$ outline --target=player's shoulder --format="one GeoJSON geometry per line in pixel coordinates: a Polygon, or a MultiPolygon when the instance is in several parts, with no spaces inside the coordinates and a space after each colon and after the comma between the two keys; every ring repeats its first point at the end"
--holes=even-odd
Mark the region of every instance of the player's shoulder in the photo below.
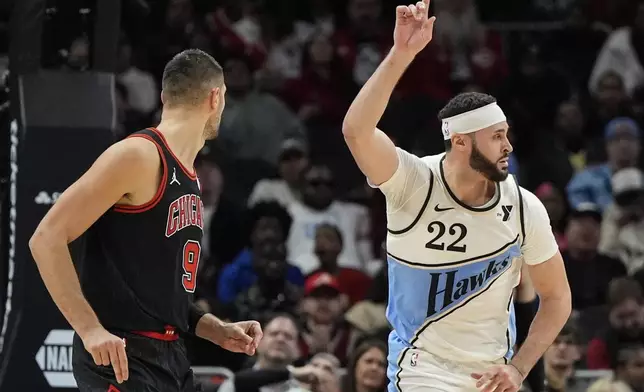
{"type": "Polygon", "coordinates": [[[151,138],[147,137],[143,134],[136,133],[114,144],[111,148],[113,149],[113,153],[122,157],[134,160],[144,160],[156,157],[158,156],[160,147],[158,143],[151,138]]]}
{"type": "Polygon", "coordinates": [[[430,155],[420,157],[420,160],[427,165],[433,168],[434,167],[440,165],[440,163],[444,157],[446,153],[440,153],[442,154],[430,155]]]}
{"type": "Polygon", "coordinates": [[[160,147],[151,139],[140,137],[129,137],[115,143],[106,150],[103,153],[99,159],[103,160],[108,166],[114,170],[129,171],[139,171],[148,169],[157,170],[160,162],[160,147]]]}
{"type": "Polygon", "coordinates": [[[541,201],[535,194],[528,190],[520,186],[517,186],[520,192],[524,210],[527,217],[534,216],[547,216],[547,212],[544,205],[541,201]]]}

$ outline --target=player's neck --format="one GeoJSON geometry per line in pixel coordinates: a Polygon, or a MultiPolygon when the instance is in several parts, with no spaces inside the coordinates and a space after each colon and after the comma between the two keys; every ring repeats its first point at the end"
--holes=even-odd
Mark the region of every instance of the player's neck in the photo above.
{"type": "Polygon", "coordinates": [[[457,162],[455,157],[450,157],[449,154],[443,162],[443,168],[445,175],[445,179],[450,189],[459,200],[467,205],[474,207],[482,206],[493,198],[496,191],[495,183],[487,179],[478,172],[469,167],[468,163],[457,162]]]}
{"type": "Polygon", "coordinates": [[[197,155],[205,144],[204,131],[206,120],[183,110],[175,109],[165,109],[162,115],[161,123],[156,127],[164,136],[168,143],[172,151],[186,167],[192,168],[197,155]]]}

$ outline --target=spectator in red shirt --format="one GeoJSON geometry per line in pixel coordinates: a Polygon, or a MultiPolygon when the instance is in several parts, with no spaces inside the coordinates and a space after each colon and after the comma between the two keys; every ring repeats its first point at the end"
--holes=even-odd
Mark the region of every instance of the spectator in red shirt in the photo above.
{"type": "Polygon", "coordinates": [[[618,349],[625,344],[644,343],[644,310],[642,306],[644,299],[641,288],[637,282],[631,278],[617,278],[611,284],[609,290],[609,327],[604,333],[589,342],[587,353],[587,364],[589,369],[610,369],[612,364],[617,362],[618,349]]]}
{"type": "Polygon", "coordinates": [[[321,273],[326,273],[330,274],[336,278],[341,291],[347,295],[351,305],[364,299],[368,290],[371,285],[371,278],[361,271],[355,269],[342,267],[338,266],[338,257],[342,251],[343,245],[343,240],[340,230],[335,226],[331,224],[322,224],[316,227],[314,250],[320,264],[319,268],[312,272],[309,277],[315,276],[321,273]]]}

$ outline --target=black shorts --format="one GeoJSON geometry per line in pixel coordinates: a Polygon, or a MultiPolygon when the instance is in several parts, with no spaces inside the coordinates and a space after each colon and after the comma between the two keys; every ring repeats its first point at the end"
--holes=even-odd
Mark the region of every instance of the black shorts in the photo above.
{"type": "Polygon", "coordinates": [[[117,383],[112,366],[104,366],[95,364],[91,355],[86,351],[80,338],[75,333],[73,343],[73,372],[78,387],[81,392],[193,392],[200,390],[196,388],[193,375],[187,355],[186,348],[183,339],[172,341],[162,341],[130,333],[121,333],[111,332],[126,339],[126,352],[128,360],[129,379],[121,384],[117,383]]]}

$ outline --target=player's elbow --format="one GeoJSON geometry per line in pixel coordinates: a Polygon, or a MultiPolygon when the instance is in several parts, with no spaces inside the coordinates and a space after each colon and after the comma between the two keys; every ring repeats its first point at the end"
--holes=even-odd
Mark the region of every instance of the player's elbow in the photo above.
{"type": "Polygon", "coordinates": [[[343,122],[342,126],[342,130],[345,140],[354,138],[361,135],[365,135],[366,129],[363,124],[361,124],[356,120],[348,113],[343,122]]]}
{"type": "Polygon", "coordinates": [[[28,244],[32,255],[37,264],[42,259],[41,255],[45,254],[58,242],[64,242],[64,238],[61,236],[56,234],[56,231],[51,226],[40,224],[31,237],[28,244]]]}
{"type": "Polygon", "coordinates": [[[555,292],[548,295],[540,294],[540,301],[545,305],[550,304],[557,308],[557,313],[561,315],[562,318],[568,319],[572,312],[572,297],[569,285],[568,286],[567,282],[555,292]]]}
{"type": "Polygon", "coordinates": [[[354,137],[356,133],[355,126],[353,126],[353,125],[345,119],[342,126],[342,132],[345,139],[354,137]]]}

